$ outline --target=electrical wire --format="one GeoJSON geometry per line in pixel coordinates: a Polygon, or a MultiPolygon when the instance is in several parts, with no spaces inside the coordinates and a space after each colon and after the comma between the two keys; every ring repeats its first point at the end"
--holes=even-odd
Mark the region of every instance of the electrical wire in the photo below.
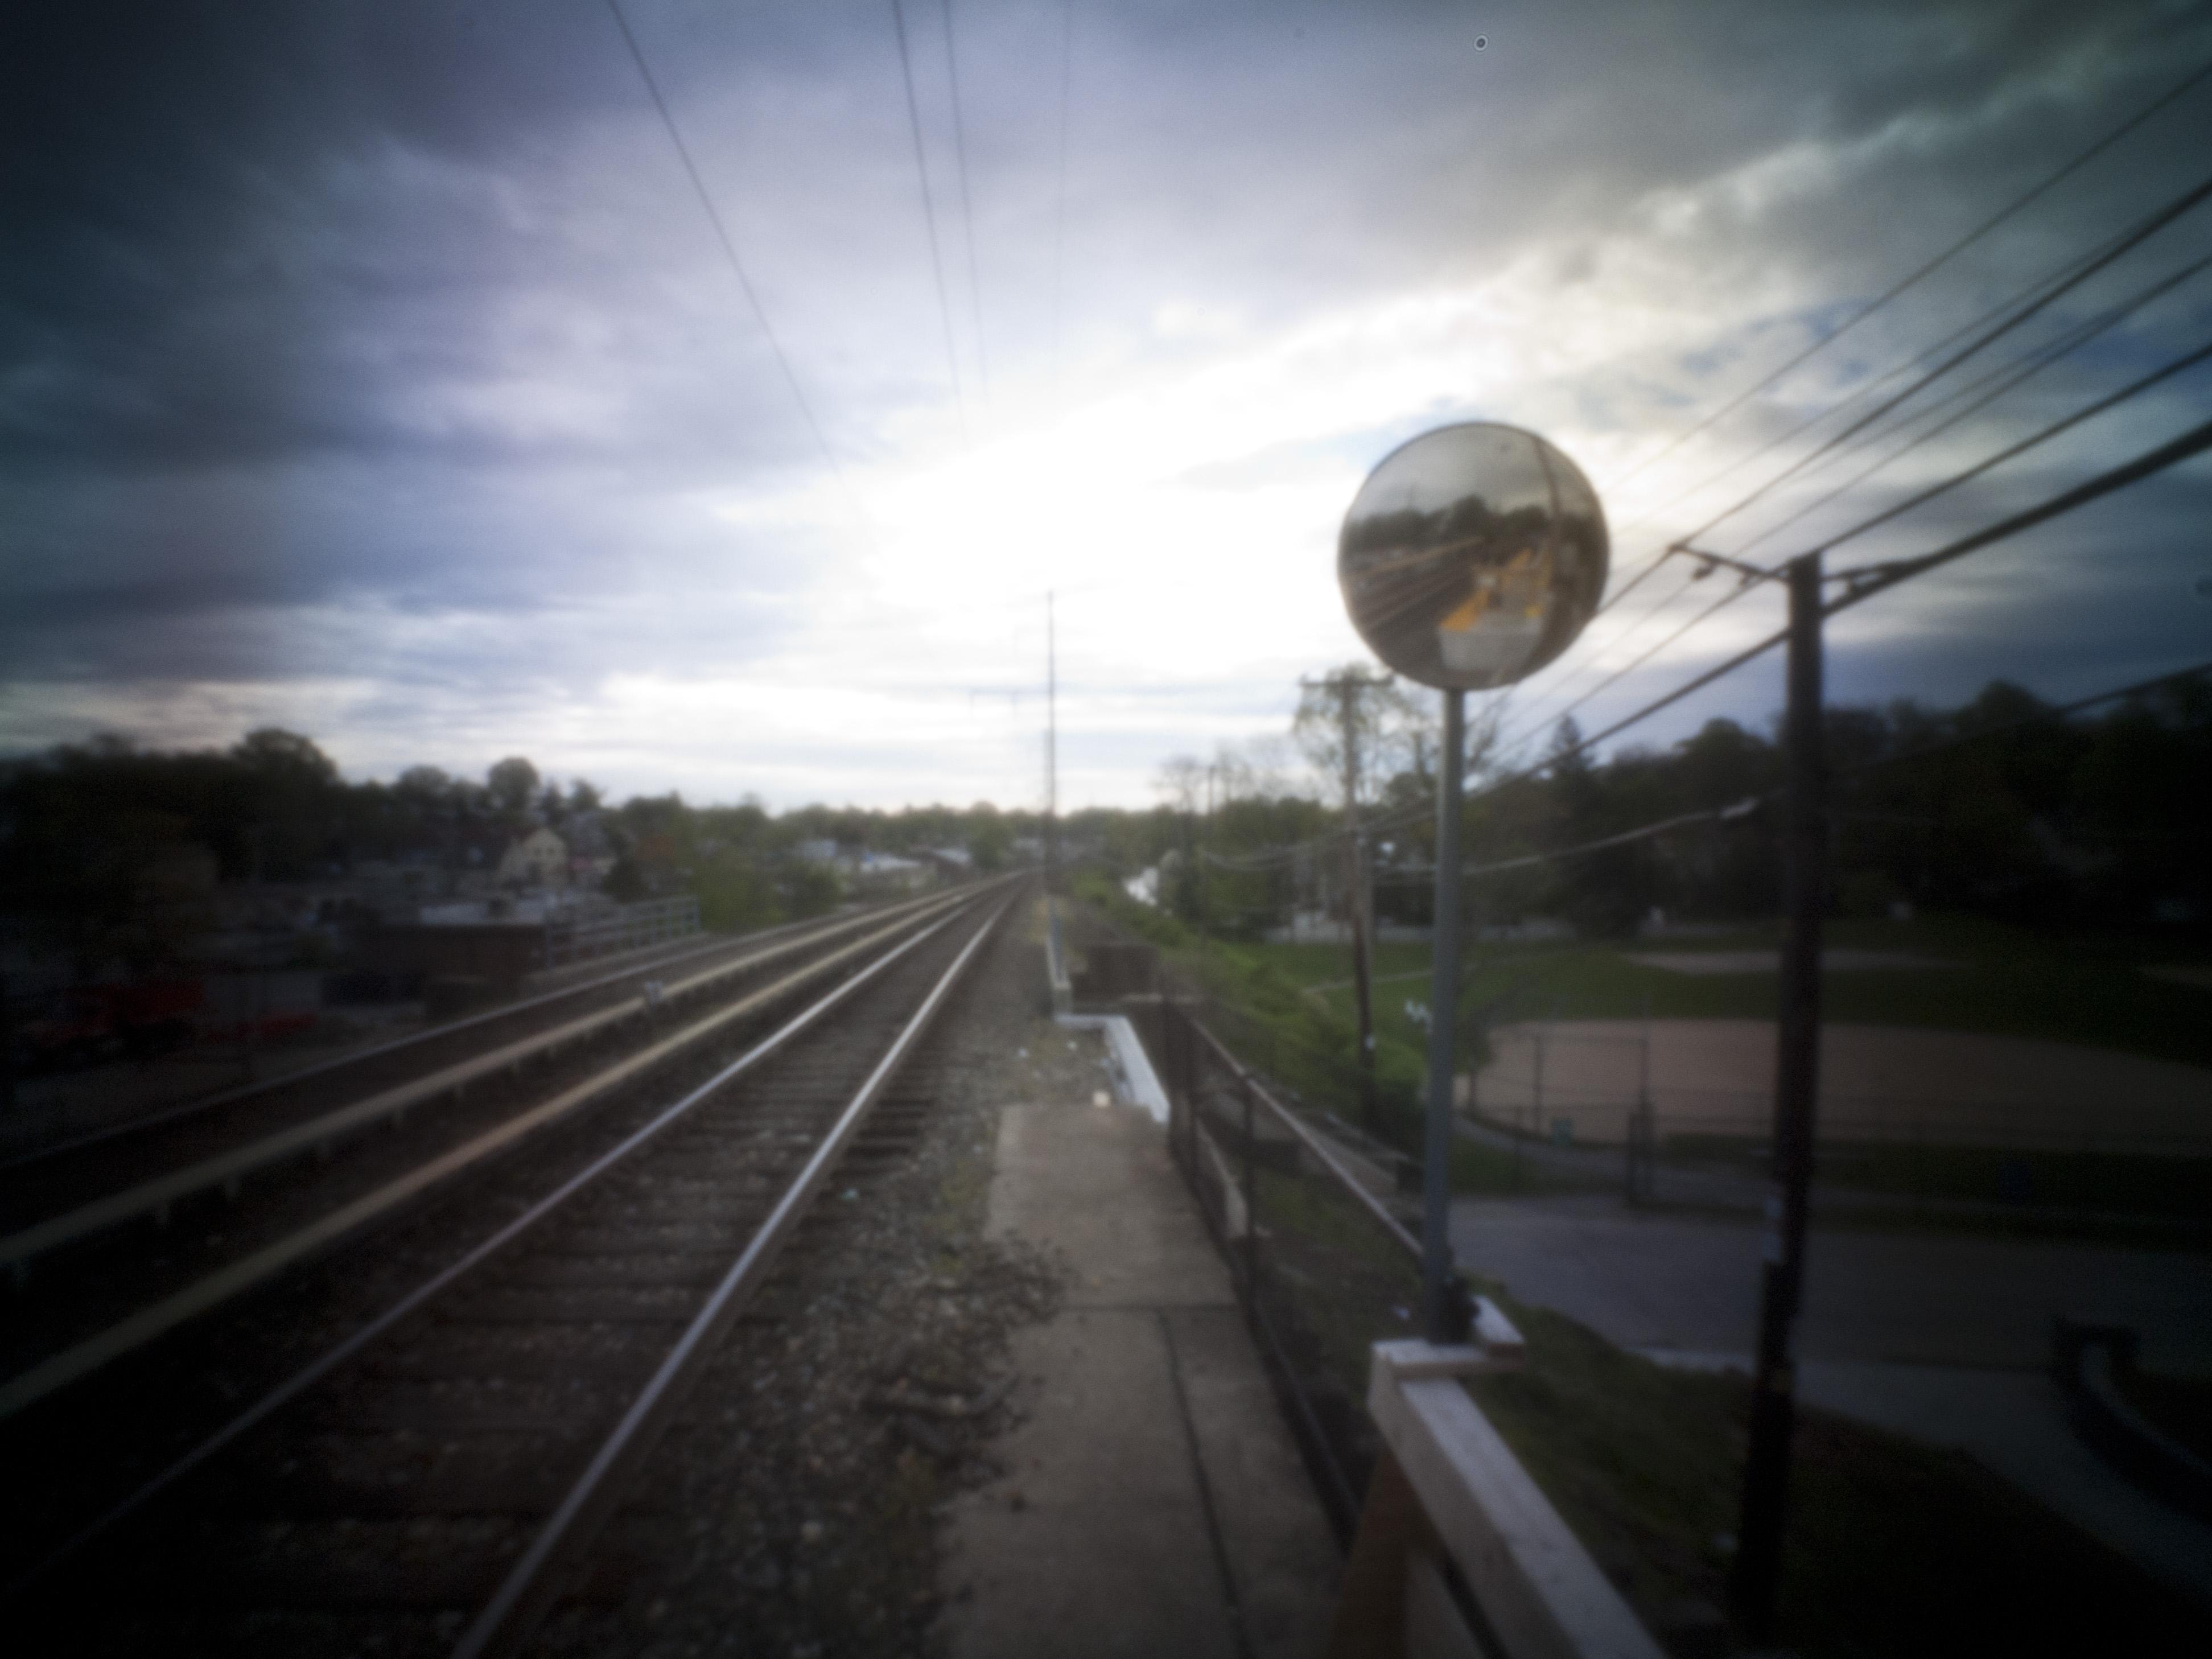
{"type": "MultiPolygon", "coordinates": [[[[2145,479],[2212,448],[2212,420],[2207,420],[2171,441],[2038,504],[1917,557],[1836,574],[1850,584],[1844,592],[1822,605],[1824,619],[1934,569],[2002,541],[2145,479]]],[[[1495,776],[1462,796],[1462,805],[1589,754],[1596,747],[1767,653],[1789,638],[1785,627],[1701,672],[1595,733],[1561,745],[1540,762],[1495,776]]],[[[1370,817],[1361,828],[1370,835],[1410,824],[1435,810],[1427,804],[1370,817]]],[[[1255,862],[1289,859],[1340,838],[1342,830],[1254,856],[1255,862]]]]}
{"type": "Polygon", "coordinates": [[[1063,368],[1062,340],[1062,314],[1068,143],[1072,97],[1073,0],[1064,0],[1059,131],[1058,135],[1051,319],[1052,323],[1053,374],[1055,387],[1060,382],[1063,368]]]}
{"type": "Polygon", "coordinates": [[[948,72],[954,121],[955,148],[960,187],[980,383],[987,404],[989,399],[990,380],[981,301],[969,173],[964,140],[964,121],[957,64],[952,0],[942,0],[948,72]]]}
{"type": "Polygon", "coordinates": [[[1607,484],[1615,489],[1731,414],[1883,308],[2206,79],[2212,72],[2212,63],[2206,63],[2100,138],[1846,319],[1843,324],[1607,484]]]}
{"type": "Polygon", "coordinates": [[[769,317],[720,213],[686,145],[618,0],[607,0],[607,4],[742,292],[778,364],[787,385],[834,477],[849,495],[849,485],[769,317]]]}
{"type": "MultiPolygon", "coordinates": [[[[1915,365],[1926,360],[1984,324],[2010,310],[2013,314],[1997,325],[1987,337],[1990,339],[2027,319],[2065,290],[2137,243],[2148,233],[2141,223],[2129,230],[2118,233],[2089,252],[2066,263],[1971,322],[1951,333],[1858,392],[1840,404],[1812,417],[1776,442],[1783,441],[1844,409],[1915,365]]],[[[2063,337],[2057,348],[2048,346],[2039,349],[2052,354],[2046,361],[2053,361],[2081,344],[2188,278],[2199,273],[2209,262],[2201,260],[2186,266],[2166,278],[2154,283],[2107,311],[2103,316],[2078,325],[2070,336],[2063,337]]],[[[1863,479],[1917,446],[1917,442],[1931,441],[1938,433],[2017,385],[2044,365],[2033,361],[2037,354],[2031,353],[2001,369],[1995,370],[1972,384],[1974,388],[1986,386],[1993,379],[2001,379],[2018,369],[2019,374],[1988,398],[1962,411],[1954,419],[1921,434],[1919,440],[1899,447],[1881,463],[1860,475],[1863,479]],[[2020,368],[2024,360],[2029,366],[2023,370],[2020,368]]],[[[1613,606],[1663,565],[1684,542],[1694,538],[1702,530],[1656,551],[1650,561],[1625,587],[1618,591],[1593,613],[1593,621],[1605,615],[1613,606]]],[[[1686,592],[1686,586],[1674,592],[1628,626],[1616,643],[1622,642],[1653,623],[1686,592]]],[[[1595,665],[1587,665],[1552,688],[1540,702],[1538,707],[1550,702],[1581,678],[1594,671],[1595,665]]],[[[1721,515],[1723,519],[1749,504],[1763,491],[1787,475],[1786,471],[1721,515]]],[[[1796,520],[1809,511],[1843,493],[1840,488],[1781,521],[1784,525],[1796,520]]],[[[1599,686],[1578,697],[1571,707],[1578,707],[1620,677],[1616,674],[1599,686]]],[[[1747,549],[1782,526],[1777,525],[1742,545],[1747,549]]],[[[1911,394],[1911,387],[1892,401],[1885,407],[1894,408],[1911,394]]],[[[1920,386],[1928,385],[1942,370],[1936,370],[1923,377],[1920,386]]],[[[1811,457],[1801,458],[1800,465],[1816,459],[1822,452],[1815,451],[1811,457]]],[[[1534,729],[1532,725],[1522,726],[1522,738],[1534,729]]],[[[1867,426],[1868,421],[1856,422],[1853,430],[1867,426]]],[[[1971,349],[1953,361],[1960,361],[1972,353],[1971,349]]],[[[1953,398],[1966,395],[1970,389],[1952,394],[1953,398]]],[[[1722,476],[1742,463],[1739,462],[1724,470],[1722,476]]],[[[1773,447],[1771,442],[1754,455],[1773,447]]],[[[1640,662],[1653,653],[1647,652],[1640,662]]],[[[1704,528],[1711,528],[1716,519],[1704,528]]],[[[1901,424],[1909,424],[1912,416],[1901,424]]],[[[1863,441],[1873,441],[1871,436],[1863,441]]]]}
{"type": "Polygon", "coordinates": [[[890,0],[909,120],[909,127],[929,244],[933,272],[963,446],[969,442],[963,384],[956,346],[933,197],[929,181],[908,37],[903,21],[902,0],[890,0]]]}
{"type": "MultiPolygon", "coordinates": [[[[2212,356],[2212,341],[2075,411],[1979,462],[1826,539],[1811,551],[1825,553],[1942,495],[2089,419],[2136,397],[2212,356]]],[[[1579,696],[1556,715],[1547,717],[1547,725],[1558,723],[1750,590],[1759,578],[1747,573],[1741,582],[1663,639],[1579,696]]],[[[1759,574],[1770,577],[1779,575],[1780,564],[1759,574]]],[[[1524,728],[1524,739],[1534,728],[1524,728]]]]}
{"type": "MultiPolygon", "coordinates": [[[[1881,768],[1943,752],[2021,728],[2066,719],[2091,708],[2212,673],[2212,659],[2009,720],[1830,770],[1831,780],[1858,776],[1881,768]]],[[[1479,864],[1462,864],[1462,877],[1476,877],[1550,863],[1638,842],[1701,823],[1740,821],[1752,816],[1760,805],[1781,797],[1782,790],[1771,789],[1724,806],[1675,815],[1627,830],[1571,846],[1479,864]]],[[[1428,877],[1435,872],[1433,865],[1396,866],[1390,875],[1428,877]]]]}
{"type": "Polygon", "coordinates": [[[2101,704],[2136,696],[2163,687],[2212,674],[2212,659],[2191,666],[2090,696],[2061,706],[2047,708],[1909,749],[1871,758],[1830,771],[1831,779],[1856,776],[1879,768],[1942,752],[1995,735],[2052,720],[2063,720],[2101,704]]]}
{"type": "MultiPolygon", "coordinates": [[[[1880,393],[1882,389],[1975,332],[2001,320],[2021,322],[2054,296],[2056,289],[2086,275],[2092,264],[2112,256],[2130,232],[2122,230],[2024,285],[1831,404],[1826,405],[1705,477],[1640,513],[1613,530],[1616,537],[1656,518],[1832,419],[1838,418],[1880,393]]],[[[1603,616],[1664,564],[1671,550],[1664,544],[1656,550],[1635,575],[1601,603],[1592,619],[1603,616]]],[[[1745,497],[1730,512],[1748,504],[1745,497]]]]}
{"type": "Polygon", "coordinates": [[[1826,551],[1921,506],[2084,422],[2140,394],[2212,356],[2212,341],[2131,382],[2126,386],[2094,401],[1966,470],[1823,541],[1816,550],[1826,551]]]}
{"type": "Polygon", "coordinates": [[[1693,541],[1747,508],[1844,441],[2007,334],[2124,254],[2212,197],[2212,175],[2209,175],[2147,216],[2085,266],[2008,319],[1988,331],[1923,375],[1917,381],[1781,471],[1735,504],[1669,545],[1679,547],[1693,541]]]}
{"type": "MultiPolygon", "coordinates": [[[[1837,574],[1847,579],[1858,576],[1842,595],[1824,604],[1820,614],[1824,620],[1919,575],[2004,540],[2172,466],[2212,447],[2212,421],[2207,421],[2170,441],[2045,501],[1915,559],[1837,574]]],[[[1607,728],[1563,750],[1545,763],[1547,768],[1579,756],[1763,655],[1787,640],[1789,630],[1785,627],[1650,702],[1607,728]]]]}
{"type": "MultiPolygon", "coordinates": [[[[1737,557],[1831,502],[1901,458],[1931,441],[2076,349],[2105,333],[2134,313],[2212,265],[2212,255],[2190,264],[2094,318],[2087,319],[2053,342],[1954,394],[1954,398],[1998,383],[1836,488],[1762,530],[1731,550],[1737,557]]],[[[2194,357],[2171,365],[2158,378],[2188,366],[2194,357]]]]}

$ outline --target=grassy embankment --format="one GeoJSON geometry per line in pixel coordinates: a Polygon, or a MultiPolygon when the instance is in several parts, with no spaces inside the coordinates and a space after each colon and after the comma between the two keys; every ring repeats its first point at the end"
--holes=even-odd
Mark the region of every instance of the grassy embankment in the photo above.
{"type": "MultiPolygon", "coordinates": [[[[1809,1659],[1881,1655],[2212,1652],[2212,1616],[1968,1458],[1810,1408],[1802,1412],[1795,1440],[1779,1646],[1809,1659]]],[[[1619,1349],[1569,1317],[1514,1302],[1495,1284],[1482,1285],[1522,1330],[1529,1357],[1523,1370],[1473,1380],[1474,1397],[1601,1567],[1662,1639],[1684,1636],[1724,1604],[1739,1501],[1749,1387],[1743,1376],[1674,1370],[1619,1349]]],[[[1370,1342],[1408,1333],[1416,1297],[1414,1264],[1347,1206],[1308,1182],[1265,1176],[1259,1196],[1278,1310],[1305,1339],[1295,1344],[1351,1400],[1362,1396],[1370,1342]]],[[[2204,1431],[2207,1382],[2142,1376],[2140,1401],[2178,1434],[2204,1431]]]]}
{"type": "MultiPolygon", "coordinates": [[[[1963,1454],[1929,1448],[1809,1408],[1801,1408],[1794,1449],[1778,1646],[1812,1659],[1876,1655],[2195,1653],[2212,1652],[2212,1614],[2033,1501],[1963,1454]]],[[[1686,1600],[1724,1606],[1730,1530],[1735,1526],[1749,1386],[1742,1376],[1675,1372],[1614,1348],[1571,1319],[1506,1301],[1529,1346],[1525,1370],[1474,1381],[1475,1398],[1592,1553],[1649,1622],[1663,1627],[1686,1600]]]]}
{"type": "MultiPolygon", "coordinates": [[[[1900,952],[1960,964],[1953,969],[1854,971],[1829,974],[1823,985],[1824,1014],[1834,1023],[1918,1027],[2047,1039],[2202,1066],[2212,1066],[2212,989],[2146,976],[2141,947],[2109,940],[2060,938],[1971,918],[1928,917],[1908,922],[1834,921],[1826,930],[1830,947],[1900,952]]],[[[1462,974],[1470,1006],[1503,1000],[1497,1018],[1772,1018],[1777,989],[1772,973],[1686,975],[1634,963],[1631,956],[1774,949],[1778,934],[1771,927],[1695,940],[1469,945],[1462,974]]],[[[1221,948],[1276,966],[1302,988],[1317,986],[1333,1007],[1351,1012],[1347,952],[1339,945],[1243,945],[1221,948]]],[[[1379,986],[1377,1024],[1399,1042],[1416,1034],[1401,1007],[1408,997],[1425,1003],[1426,945],[1384,945],[1376,948],[1376,976],[1416,975],[1379,986]]]]}
{"type": "MultiPolygon", "coordinates": [[[[1278,958],[1278,951],[1317,951],[1325,947],[1279,947],[1206,942],[1171,916],[1133,901],[1103,877],[1087,873],[1076,877],[1074,894],[1115,927],[1156,946],[1171,972],[1197,987],[1213,1006],[1216,1032],[1242,1059],[1315,1104],[1354,1122],[1361,1118],[1354,1023],[1348,1000],[1341,1009],[1305,992],[1318,957],[1278,958]]],[[[1378,1042],[1376,1073],[1379,1119],[1374,1127],[1380,1136],[1410,1153],[1419,1146],[1419,1099],[1426,1057],[1418,1031],[1378,1042]]],[[[1540,1177],[1518,1171],[1511,1155],[1462,1141],[1453,1149],[1453,1184],[1461,1192],[1529,1191],[1540,1177]]]]}
{"type": "MultiPolygon", "coordinates": [[[[1781,1617],[1783,1645],[1804,1656],[2207,1651],[2212,1617],[1968,1459],[1808,1409],[1799,1419],[1781,1617]]],[[[1723,1605],[1739,1490],[1748,1391],[1742,1377],[1673,1371],[1616,1348],[1570,1318],[1515,1302],[1487,1285],[1524,1332],[1530,1357],[1522,1372],[1475,1380],[1474,1395],[1586,1546],[1652,1626],[1679,1630],[1686,1604],[1723,1605]]],[[[1258,1194],[1279,1285],[1314,1358],[1352,1400],[1362,1394],[1367,1343],[1409,1328],[1413,1267],[1347,1206],[1301,1182],[1265,1175],[1258,1194]]],[[[1273,1067],[1318,1099],[1342,1083],[1351,1037],[1348,1007],[1331,1008],[1304,988],[1341,972],[1343,951],[1322,947],[1198,946],[1174,921],[1105,894],[1089,896],[1118,923],[1159,945],[1170,961],[1244,1020],[1267,1023],[1273,1067]]],[[[1378,975],[1423,967],[1421,946],[1383,946],[1378,975]]],[[[1402,1033],[1385,1052],[1387,1073],[1403,1083],[1418,1047],[1402,1033]]],[[[1502,1185],[1504,1170],[1475,1164],[1455,1171],[1462,1185],[1502,1185]]],[[[1542,951],[1563,981],[1577,968],[1571,948],[1542,951]]],[[[2202,1411],[2195,1391],[2184,1411],[2202,1411]]]]}

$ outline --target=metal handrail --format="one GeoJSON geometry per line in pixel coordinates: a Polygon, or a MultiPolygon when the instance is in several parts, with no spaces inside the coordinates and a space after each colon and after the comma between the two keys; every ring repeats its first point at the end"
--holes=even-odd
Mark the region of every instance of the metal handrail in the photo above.
{"type": "Polygon", "coordinates": [[[1353,1176],[1315,1131],[1268,1091],[1255,1072],[1237,1059],[1213,1032],[1192,1015],[1177,1011],[1248,1092],[1287,1128],[1402,1249],[1417,1262],[1420,1257],[1420,1244],[1381,1200],[1353,1176]]]}

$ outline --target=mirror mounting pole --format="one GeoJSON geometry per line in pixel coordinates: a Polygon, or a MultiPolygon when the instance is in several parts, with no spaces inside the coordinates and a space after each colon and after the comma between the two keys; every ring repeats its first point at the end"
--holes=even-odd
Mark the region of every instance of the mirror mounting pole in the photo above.
{"type": "Polygon", "coordinates": [[[1449,688],[1443,692],[1444,722],[1438,792],[1427,1101],[1425,1112],[1422,1248],[1424,1328],[1429,1341],[1442,1345],[1464,1340],[1463,1297],[1455,1297],[1449,1228],[1449,1166],[1455,1126],[1453,1092],[1458,990],[1461,864],[1460,837],[1465,751],[1465,692],[1449,688]]]}

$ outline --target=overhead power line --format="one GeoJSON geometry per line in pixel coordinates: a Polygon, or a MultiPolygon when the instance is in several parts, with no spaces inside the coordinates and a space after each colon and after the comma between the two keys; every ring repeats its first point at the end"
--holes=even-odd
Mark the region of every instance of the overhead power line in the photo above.
{"type": "Polygon", "coordinates": [[[1054,380],[1056,388],[1063,371],[1062,344],[1062,313],[1068,143],[1072,89],[1073,0],[1064,0],[1059,129],[1058,135],[1051,316],[1054,380]]]}
{"type": "MultiPolygon", "coordinates": [[[[1856,776],[1887,766],[1954,750],[2027,727],[2064,720],[2094,708],[2212,674],[2212,659],[2175,671],[1943,738],[1836,769],[1830,775],[1838,778],[1856,776]]],[[[1776,788],[1721,807],[1679,814],[1576,845],[1462,866],[1462,877],[1474,877],[1540,866],[1640,842],[1699,824],[1742,821],[1782,793],[1776,788]]],[[[1389,878],[1426,877],[1433,873],[1433,866],[1400,866],[1385,872],[1389,878]]]]}
{"type": "Polygon", "coordinates": [[[908,38],[903,21],[902,0],[890,0],[909,120],[909,128],[930,250],[933,272],[963,445],[969,438],[963,381],[955,341],[932,191],[929,181],[908,38]]]}
{"type": "Polygon", "coordinates": [[[2212,196],[2212,175],[2209,175],[2148,216],[2071,276],[1925,373],[1917,380],[1782,470],[1735,504],[1669,545],[1677,546],[1695,539],[1750,507],[1780,484],[2002,337],[2160,230],[2185,216],[2212,196]]]}
{"type": "MultiPolygon", "coordinates": [[[[2212,63],[2207,63],[2091,145],[1832,331],[1607,485],[1615,489],[1774,385],[2052,187],[2142,125],[2154,115],[2212,76],[2212,63]]],[[[1620,527],[1622,532],[1645,521],[1792,438],[1911,367],[1910,362],[1854,393],[1851,398],[1780,434],[1620,527]]],[[[1601,616],[1637,590],[1663,563],[1664,550],[1651,557],[1602,602],[1596,614],[1601,616]]],[[[2000,305],[1911,360],[1917,362],[2004,308],[2000,305]]],[[[2068,271],[2063,268],[2044,281],[2059,281],[2068,271]]]]}
{"type": "MultiPolygon", "coordinates": [[[[2208,420],[2172,440],[2027,509],[1917,557],[1837,574],[1850,583],[1845,592],[1822,607],[1824,619],[1936,568],[2005,540],[2149,477],[2212,448],[2212,420],[2208,420]]],[[[1744,666],[1787,641],[1785,627],[1648,702],[1599,731],[1562,746],[1540,762],[1498,775],[1462,798],[1463,805],[1587,755],[1599,746],[1744,666]]],[[[1370,834],[1403,827],[1429,815],[1435,808],[1424,804],[1389,811],[1370,820],[1365,827],[1370,834]]],[[[1287,860],[1321,844],[1328,837],[1316,837],[1255,856],[1254,868],[1261,859],[1287,860]]]]}
{"type": "Polygon", "coordinates": [[[1830,775],[1839,778],[1858,775],[1881,767],[1948,750],[2014,730],[2054,720],[2063,720],[2102,704],[2133,697],[2165,687],[2212,674],[2212,659],[2087,696],[2063,705],[2050,708],[1920,745],[1836,769],[1830,775]]]}
{"type": "MultiPolygon", "coordinates": [[[[1936,358],[1960,341],[2001,320],[2027,314],[2021,308],[2035,305],[2059,284],[2075,276],[2116,246],[2121,237],[2117,234],[2020,288],[1838,401],[1814,413],[1708,476],[1628,521],[1616,534],[1652,518],[1814,428],[1875,396],[1903,375],[1936,358]]],[[[1654,550],[1633,575],[1604,599],[1593,615],[1593,621],[1609,613],[1668,563],[1674,547],[1664,544],[1654,550]]],[[[1686,586],[1667,596],[1628,625],[1618,642],[1622,642],[1655,621],[1686,592],[1686,586]]],[[[1587,665],[1546,690],[1539,702],[1558,696],[1575,680],[1594,671],[1587,665]]]]}
{"type": "MultiPolygon", "coordinates": [[[[2212,257],[2192,261],[1983,380],[2002,379],[1996,389],[1901,447],[1852,480],[1740,545],[1738,554],[1756,545],[1785,526],[1842,494],[1846,489],[1939,434],[2036,373],[2212,264],[2212,257]]],[[[2021,441],[1820,543],[1825,551],[1906,513],[2114,406],[2135,398],[2202,361],[2207,353],[2201,348],[2046,426],[2021,441]]],[[[1544,714],[1544,724],[1551,724],[1581,707],[1742,595],[1742,587],[1729,592],[1634,659],[1577,696],[1556,714],[1544,714]]],[[[1527,712],[1516,741],[1523,741],[1538,728],[1534,715],[1593,668],[1587,666],[1544,693],[1527,712]]],[[[1692,582],[1686,582],[1650,610],[1621,636],[1623,641],[1649,624],[1688,592],[1692,582]]],[[[1643,574],[1650,574],[1684,549],[1686,538],[1662,550],[1643,574]]]]}
{"type": "MultiPolygon", "coordinates": [[[[2212,267],[2212,255],[2185,265],[2012,363],[1990,373],[1924,412],[1936,413],[1963,398],[1966,401],[1935,425],[1928,427],[1840,485],[1765,528],[1733,550],[1739,556],[1832,501],[1903,457],[1923,447],[2079,348],[2097,338],[2148,304],[2212,267]]],[[[2158,378],[2186,367],[2191,359],[2171,365],[2158,378]]]]}
{"type": "Polygon", "coordinates": [[[769,317],[720,213],[686,145],[618,0],[607,0],[609,9],[744,295],[775,358],[787,385],[834,477],[842,487],[847,487],[843,472],[769,317]]]}
{"type": "MultiPolygon", "coordinates": [[[[2117,234],[2100,245],[2070,257],[2052,270],[2025,283],[1881,373],[1757,445],[1709,474],[1633,517],[1618,528],[1619,534],[1651,520],[1796,440],[1826,422],[1842,416],[1875,397],[1898,380],[1936,358],[1960,341],[2002,320],[2027,314],[2021,310],[2048,296],[2051,289],[2081,273],[2093,261],[2109,252],[2120,239],[2117,234]]],[[[1666,563],[1670,549],[1663,544],[1655,550],[1631,579],[1602,602],[1593,617],[1605,615],[1666,563]]],[[[1737,508],[1747,504],[1747,497],[1736,502],[1737,508]]],[[[1632,628],[1651,620],[1649,614],[1632,628]]]]}
{"type": "Polygon", "coordinates": [[[987,404],[990,391],[987,343],[984,330],[969,173],[964,140],[964,118],[960,89],[952,0],[942,0],[948,72],[953,116],[955,143],[980,382],[987,404]]]}
{"type": "MultiPolygon", "coordinates": [[[[1808,551],[1826,552],[1934,500],[2087,421],[2147,392],[2175,375],[2212,357],[2212,341],[2120,388],[2093,401],[2018,441],[1929,488],[1829,538],[1808,551]]],[[[1716,614],[1752,591],[1757,577],[1747,574],[1743,580],[1620,669],[1617,669],[1547,720],[1549,724],[1565,718],[1716,614]]],[[[1770,577],[1778,574],[1781,564],[1761,573],[1770,577]]],[[[1686,550],[1684,556],[1695,560],[1695,550],[1686,550]]]]}
{"type": "Polygon", "coordinates": [[[2207,63],[2098,139],[2094,143],[1893,285],[1831,331],[1613,481],[1609,487],[1617,489],[1740,408],[1885,307],[2212,75],[2212,63],[2207,63]]]}
{"type": "MultiPolygon", "coordinates": [[[[2212,447],[2212,421],[2207,421],[2166,444],[2028,509],[1912,560],[1867,568],[1864,579],[1821,608],[1824,619],[1937,568],[2002,541],[2161,471],[2212,447]]],[[[1587,751],[1765,653],[1788,639],[1786,627],[1641,708],[1633,714],[1547,760],[1546,767],[1587,751]]]]}
{"type": "MultiPolygon", "coordinates": [[[[1462,864],[1461,872],[1463,877],[1480,876],[1527,868],[1637,842],[1690,826],[1717,822],[1731,822],[1747,817],[1759,806],[1764,797],[1753,797],[1722,807],[1684,813],[1577,845],[1478,864],[1462,864]]],[[[1395,866],[1389,873],[1393,878],[1433,874],[1431,866],[1395,866]]]]}

